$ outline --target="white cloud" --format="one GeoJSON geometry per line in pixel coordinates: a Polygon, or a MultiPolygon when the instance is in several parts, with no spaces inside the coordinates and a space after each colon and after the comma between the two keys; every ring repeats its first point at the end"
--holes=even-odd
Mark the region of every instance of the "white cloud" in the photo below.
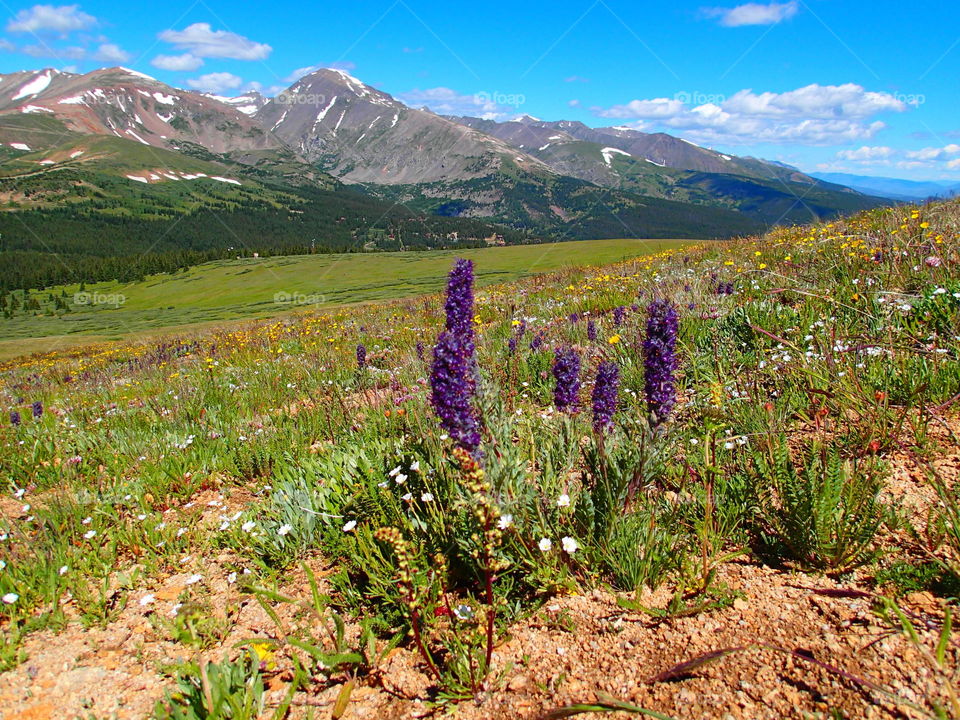
{"type": "Polygon", "coordinates": [[[924,162],[940,161],[949,159],[952,156],[960,154],[960,145],[954,144],[949,144],[941,148],[929,147],[914,151],[909,151],[905,154],[908,159],[924,162]]]}
{"type": "Polygon", "coordinates": [[[748,3],[730,8],[722,8],[716,7],[704,8],[700,11],[705,17],[716,18],[720,25],[727,27],[735,27],[755,25],[772,25],[793,18],[799,11],[799,2],[795,0],[783,3],[748,3]]]}
{"type": "Polygon", "coordinates": [[[8,40],[4,38],[0,38],[0,51],[11,52],[17,51],[15,45],[8,40]]]}
{"type": "Polygon", "coordinates": [[[152,65],[163,70],[176,71],[192,71],[196,70],[204,64],[204,60],[190,53],[185,53],[180,55],[157,55],[151,62],[152,65]]]}
{"type": "Polygon", "coordinates": [[[501,119],[514,114],[520,103],[515,102],[509,106],[505,106],[495,101],[502,94],[505,101],[511,98],[519,99],[523,96],[509,96],[499,93],[493,94],[480,92],[472,95],[461,94],[447,87],[437,87],[428,89],[415,89],[406,93],[401,93],[396,97],[409,106],[417,108],[427,106],[432,112],[443,115],[472,116],[487,119],[501,119]]]}
{"type": "Polygon", "coordinates": [[[284,78],[285,82],[293,83],[310,74],[320,69],[321,65],[313,65],[294,69],[289,75],[284,78]]]}
{"type": "Polygon", "coordinates": [[[767,92],[756,94],[751,90],[741,90],[723,103],[724,109],[734,113],[777,117],[803,117],[827,119],[842,118],[865,118],[881,112],[906,110],[907,106],[903,101],[888,93],[866,91],[863,87],[852,83],[827,87],[815,84],[783,93],[767,92]]]}
{"type": "Polygon", "coordinates": [[[929,147],[916,150],[905,150],[882,146],[864,146],[854,149],[838,151],[835,157],[847,163],[834,162],[821,164],[818,168],[835,171],[851,171],[846,163],[854,165],[853,171],[860,170],[865,166],[891,166],[904,170],[924,170],[928,176],[946,171],[960,170],[960,144],[949,144],[942,147],[929,147]]]}
{"type": "Polygon", "coordinates": [[[77,46],[73,46],[62,48],[54,48],[48,45],[44,44],[42,45],[30,45],[22,47],[21,52],[32,57],[43,58],[53,57],[58,59],[81,60],[86,59],[87,53],[85,48],[77,46]]]}
{"type": "Polygon", "coordinates": [[[192,78],[187,80],[187,85],[194,89],[216,94],[221,94],[227,91],[238,89],[243,83],[243,79],[228,72],[215,72],[203,75],[197,78],[192,78]]]}
{"type": "Polygon", "coordinates": [[[27,33],[55,33],[66,34],[91,27],[97,23],[96,18],[80,10],[80,6],[75,4],[62,6],[44,5],[36,5],[28,9],[20,10],[7,24],[6,28],[8,32],[27,33]]]}
{"type": "Polygon", "coordinates": [[[679,100],[663,98],[656,98],[647,100],[633,100],[624,105],[616,105],[608,109],[601,110],[595,113],[601,117],[623,119],[663,118],[677,116],[684,110],[684,103],[679,100]]]}
{"type": "Polygon", "coordinates": [[[895,153],[894,149],[886,146],[863,146],[853,150],[843,150],[838,152],[836,156],[841,159],[859,163],[870,164],[875,164],[882,161],[888,161],[895,153]]]}
{"type": "Polygon", "coordinates": [[[699,93],[680,93],[674,98],[639,99],[607,108],[593,108],[593,112],[600,117],[645,121],[667,130],[682,131],[685,137],[703,144],[731,144],[784,143],[812,145],[842,144],[870,139],[886,125],[872,117],[883,112],[904,112],[909,107],[893,95],[868,91],[859,85],[849,84],[830,86],[812,85],[781,93],[766,92],[758,93],[745,89],[728,98],[721,96],[704,96],[699,93]],[[709,101],[694,104],[703,98],[709,101]]]}
{"type": "Polygon", "coordinates": [[[267,44],[255,42],[243,36],[231,32],[219,30],[213,31],[209,23],[194,23],[181,31],[167,30],[159,34],[160,39],[197,57],[212,57],[242,60],[264,60],[272,51],[272,47],[267,44]]]}
{"type": "Polygon", "coordinates": [[[95,60],[107,63],[121,64],[129,61],[132,56],[117,45],[113,43],[103,43],[99,47],[93,56],[95,60]]]}
{"type": "Polygon", "coordinates": [[[321,69],[326,68],[337,69],[349,72],[355,69],[355,63],[347,61],[341,61],[325,65],[321,64],[307,66],[295,69],[288,76],[284,78],[284,82],[290,83],[294,83],[306,76],[321,69]]]}

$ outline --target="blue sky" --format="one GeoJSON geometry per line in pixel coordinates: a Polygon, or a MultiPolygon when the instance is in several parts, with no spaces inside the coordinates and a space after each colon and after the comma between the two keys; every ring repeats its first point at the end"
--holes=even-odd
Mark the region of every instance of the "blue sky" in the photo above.
{"type": "Polygon", "coordinates": [[[336,66],[416,107],[425,105],[437,112],[480,115],[503,119],[525,113],[544,119],[574,119],[590,125],[624,125],[647,131],[661,130],[722,151],[785,161],[808,171],[838,171],[923,179],[960,179],[960,7],[957,3],[832,0],[789,0],[749,3],[678,0],[672,3],[605,0],[454,3],[431,0],[359,0],[345,3],[174,1],[158,3],[88,1],[69,5],[0,2],[4,30],[0,35],[0,72],[49,66],[83,72],[105,65],[122,64],[177,86],[235,95],[252,87],[276,93],[312,67],[336,66]]]}

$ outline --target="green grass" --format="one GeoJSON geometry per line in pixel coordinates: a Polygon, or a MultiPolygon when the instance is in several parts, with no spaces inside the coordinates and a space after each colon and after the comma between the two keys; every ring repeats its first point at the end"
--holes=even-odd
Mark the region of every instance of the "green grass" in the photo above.
{"type": "MultiPolygon", "coordinates": [[[[566,611],[547,618],[538,611],[555,596],[610,588],[626,621],[678,634],[681,649],[703,615],[733,647],[774,649],[817,669],[802,678],[812,688],[799,711],[841,702],[847,717],[862,717],[878,697],[917,709],[911,716],[960,718],[939,710],[956,683],[951,611],[924,611],[922,629],[884,595],[888,586],[952,593],[960,574],[960,505],[947,463],[957,450],[955,396],[960,383],[960,202],[877,210],[834,223],[779,229],[763,237],[675,249],[598,268],[575,268],[489,285],[548,268],[659,249],[639,241],[472,251],[483,288],[467,289],[468,266],[453,273],[450,307],[440,293],[384,303],[375,298],[439,288],[452,257],[445,253],[293,258],[220,266],[133,286],[123,311],[157,317],[159,305],[218,312],[263,301],[279,289],[366,303],[219,330],[192,328],[191,337],[109,344],[0,365],[0,394],[9,417],[0,422],[0,670],[44,662],[33,632],[52,644],[68,622],[120,631],[129,618],[156,614],[136,651],[138,666],[164,668],[176,683],[155,718],[252,717],[260,709],[262,683],[282,679],[287,700],[303,707],[337,684],[345,705],[354,685],[378,693],[396,684],[385,658],[399,645],[419,658],[423,706],[494,696],[509,702],[511,672],[546,678],[554,660],[524,656],[502,640],[522,622],[544,634],[593,632],[566,611]],[[901,633],[915,651],[877,642],[855,676],[844,670],[863,646],[853,627],[840,646],[802,626],[740,627],[736,599],[765,614],[778,612],[743,576],[783,587],[843,589],[836,602],[875,600],[879,631],[901,633]],[[912,465],[928,487],[893,501],[891,477],[912,465]],[[236,610],[255,601],[266,615],[251,639],[236,610]],[[454,450],[454,438],[476,422],[480,427],[476,456],[454,450]],[[197,573],[174,597],[157,591],[177,573],[197,573]],[[906,680],[869,681],[896,663],[906,680]],[[569,348],[579,361],[555,365],[557,348],[569,348]],[[866,692],[837,695],[839,677],[866,692]]],[[[646,685],[694,674],[733,649],[692,657],[688,648],[646,685]]],[[[554,683],[521,692],[542,714],[557,697],[554,683]]],[[[598,659],[621,645],[616,634],[599,634],[598,659]]],[[[637,678],[653,672],[639,659],[637,678]]]]}
{"type": "MultiPolygon", "coordinates": [[[[443,287],[445,272],[456,255],[475,260],[479,285],[507,282],[538,273],[569,267],[606,264],[691,244],[686,240],[611,239],[450,251],[433,251],[398,253],[310,255],[211,262],[179,273],[156,275],[137,283],[108,282],[86,285],[85,292],[91,295],[124,297],[123,304],[71,305],[71,312],[59,317],[47,315],[18,316],[0,321],[4,341],[0,342],[0,359],[79,343],[91,335],[90,340],[119,339],[134,334],[207,323],[277,315],[296,310],[391,299],[436,292],[443,287]],[[275,302],[278,293],[307,297],[309,302],[275,302]]],[[[43,301],[49,291],[58,296],[63,290],[72,302],[79,285],[59,286],[34,295],[43,301]]]]}

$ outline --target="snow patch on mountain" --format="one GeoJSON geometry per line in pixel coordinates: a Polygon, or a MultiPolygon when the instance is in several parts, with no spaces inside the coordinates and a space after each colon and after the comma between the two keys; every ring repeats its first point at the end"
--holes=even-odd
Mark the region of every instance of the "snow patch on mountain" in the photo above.
{"type": "Polygon", "coordinates": [[[314,124],[315,127],[322,122],[325,117],[329,111],[337,101],[337,96],[333,96],[329,103],[319,111],[314,124]]]}
{"type": "Polygon", "coordinates": [[[37,76],[20,88],[17,94],[12,97],[12,100],[18,100],[25,97],[37,95],[49,86],[52,79],[52,71],[48,70],[37,76]]]}
{"type": "Polygon", "coordinates": [[[613,147],[604,147],[601,151],[605,164],[611,167],[612,157],[615,154],[623,155],[628,157],[632,157],[630,153],[613,147]]]}
{"type": "Polygon", "coordinates": [[[139,72],[122,66],[118,68],[125,73],[130,75],[149,80],[153,82],[159,82],[151,76],[141,72],[139,72]]]}

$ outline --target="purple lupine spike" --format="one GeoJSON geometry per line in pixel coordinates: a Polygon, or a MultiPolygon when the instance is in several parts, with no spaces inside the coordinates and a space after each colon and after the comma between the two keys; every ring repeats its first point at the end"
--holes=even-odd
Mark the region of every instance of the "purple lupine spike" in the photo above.
{"type": "Polygon", "coordinates": [[[21,425],[21,416],[19,412],[15,410],[11,410],[9,414],[10,422],[12,426],[17,427],[21,425]]]}
{"type": "Polygon", "coordinates": [[[459,258],[449,275],[445,307],[446,313],[446,329],[440,335],[434,348],[430,379],[431,387],[431,402],[441,424],[455,442],[468,451],[475,452],[480,444],[479,421],[472,402],[475,385],[475,348],[473,340],[473,263],[459,258]]]}
{"type": "Polygon", "coordinates": [[[362,370],[366,367],[367,361],[367,351],[366,347],[362,344],[358,344],[356,350],[356,357],[358,369],[362,370]]]}
{"type": "Polygon", "coordinates": [[[529,346],[531,350],[536,351],[540,350],[543,345],[544,341],[544,337],[542,333],[538,333],[531,341],[529,346]]]}
{"type": "Polygon", "coordinates": [[[593,424],[594,430],[599,433],[608,431],[613,425],[613,417],[617,409],[619,382],[619,366],[613,361],[604,361],[598,366],[592,396],[593,424]]]}
{"type": "Polygon", "coordinates": [[[471,452],[475,452],[480,443],[479,423],[472,402],[473,389],[472,370],[474,347],[472,339],[460,337],[450,331],[444,331],[440,335],[433,351],[433,360],[431,376],[431,403],[443,427],[457,444],[471,452]]]}
{"type": "Polygon", "coordinates": [[[622,325],[625,316],[626,308],[625,306],[616,306],[613,311],[613,319],[614,325],[618,327],[622,325]]]}
{"type": "Polygon", "coordinates": [[[420,361],[423,361],[425,356],[425,347],[423,341],[417,341],[415,348],[417,356],[420,361]]]}
{"type": "Polygon", "coordinates": [[[597,330],[595,321],[592,319],[590,319],[587,324],[587,334],[588,340],[592,342],[597,340],[597,330]]]}
{"type": "Polygon", "coordinates": [[[572,313],[568,316],[568,320],[571,324],[575,324],[580,321],[580,316],[579,314],[575,312],[576,313],[572,313]]]}
{"type": "Polygon", "coordinates": [[[519,338],[515,333],[509,338],[508,345],[508,351],[511,356],[516,353],[517,346],[519,338]]]}
{"type": "Polygon", "coordinates": [[[36,401],[32,403],[32,414],[35,419],[39,419],[43,414],[44,409],[42,401],[36,401]]]}
{"type": "Polygon", "coordinates": [[[458,336],[473,339],[473,307],[474,301],[473,290],[474,278],[472,261],[458,258],[449,274],[446,295],[445,309],[446,315],[446,329],[458,336]]]}
{"type": "Polygon", "coordinates": [[[555,353],[555,358],[553,366],[553,374],[556,382],[554,396],[555,405],[559,411],[576,412],[579,398],[580,382],[580,368],[581,364],[579,355],[571,348],[558,348],[555,353]]]}
{"type": "Polygon", "coordinates": [[[675,405],[676,395],[674,374],[677,364],[675,349],[678,331],[678,317],[676,308],[669,299],[656,299],[648,306],[647,333],[643,344],[645,373],[645,396],[655,426],[666,420],[675,405]]]}

